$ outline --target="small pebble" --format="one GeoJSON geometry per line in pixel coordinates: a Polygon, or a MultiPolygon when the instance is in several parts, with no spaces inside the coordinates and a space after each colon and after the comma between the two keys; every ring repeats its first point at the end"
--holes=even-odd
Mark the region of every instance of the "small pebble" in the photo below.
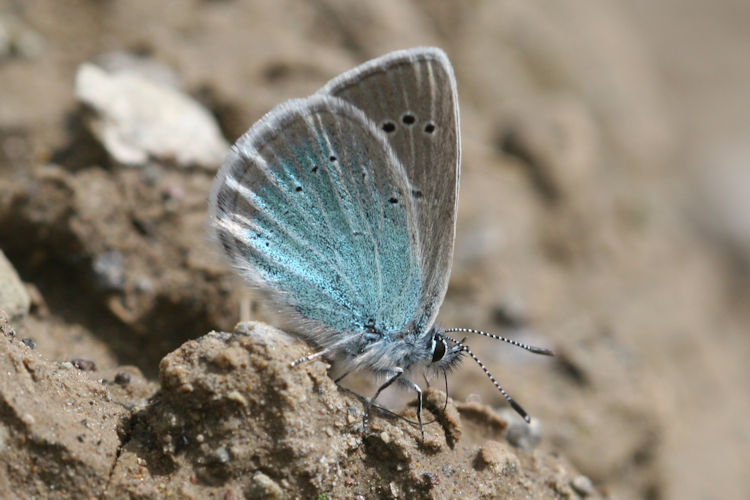
{"type": "Polygon", "coordinates": [[[125,282],[124,265],[123,257],[121,253],[115,250],[109,250],[95,257],[92,266],[96,283],[99,287],[106,291],[123,291],[125,282]]]}
{"type": "MultiPolygon", "coordinates": [[[[5,335],[12,338],[15,337],[16,333],[15,329],[1,317],[0,318],[0,331],[5,335]]],[[[0,309],[0,316],[3,312],[2,309],[1,311],[0,309]]]]}
{"type": "Polygon", "coordinates": [[[467,403],[480,404],[482,403],[482,399],[480,395],[476,393],[470,393],[465,399],[466,404],[467,403]]]}
{"type": "Polygon", "coordinates": [[[487,440],[479,452],[479,460],[493,471],[498,472],[504,469],[517,470],[518,466],[517,459],[514,455],[499,442],[492,440],[487,440]]]}
{"type": "Polygon", "coordinates": [[[95,362],[87,359],[80,358],[76,358],[71,361],[72,365],[78,369],[82,371],[96,371],[96,366],[95,362]]]}
{"type": "Polygon", "coordinates": [[[131,376],[129,373],[125,372],[119,372],[115,375],[114,382],[122,386],[127,386],[131,381],[131,376]]]}
{"type": "Polygon", "coordinates": [[[590,479],[586,476],[582,475],[578,475],[571,481],[571,485],[574,490],[581,496],[586,497],[593,495],[595,491],[592,483],[590,479]]]}
{"type": "Polygon", "coordinates": [[[508,427],[505,434],[506,440],[515,447],[526,450],[531,450],[535,448],[541,440],[543,433],[541,425],[538,419],[532,419],[530,423],[526,422],[512,410],[505,409],[499,415],[508,422],[508,427]]]}
{"type": "Polygon", "coordinates": [[[231,459],[229,451],[227,447],[228,446],[223,445],[216,449],[216,455],[220,463],[226,463],[230,462],[231,459]]]}
{"type": "Polygon", "coordinates": [[[27,337],[22,339],[22,343],[24,344],[31,349],[35,349],[36,345],[36,342],[31,338],[30,338],[27,337]]]}
{"type": "Polygon", "coordinates": [[[3,312],[0,319],[0,324],[9,321],[19,319],[27,315],[30,309],[31,299],[29,292],[9,260],[5,256],[1,249],[0,251],[0,308],[3,312]]]}
{"type": "Polygon", "coordinates": [[[261,472],[256,472],[253,476],[249,491],[250,497],[255,498],[279,499],[286,498],[282,489],[275,481],[265,474],[261,472]]]}
{"type": "Polygon", "coordinates": [[[425,486],[429,489],[431,489],[436,486],[440,485],[440,479],[438,474],[430,472],[426,472],[422,474],[422,479],[425,486]]]}
{"type": "Polygon", "coordinates": [[[244,406],[248,405],[247,399],[238,391],[236,390],[232,390],[234,391],[230,391],[227,395],[227,399],[234,401],[244,406]]]}

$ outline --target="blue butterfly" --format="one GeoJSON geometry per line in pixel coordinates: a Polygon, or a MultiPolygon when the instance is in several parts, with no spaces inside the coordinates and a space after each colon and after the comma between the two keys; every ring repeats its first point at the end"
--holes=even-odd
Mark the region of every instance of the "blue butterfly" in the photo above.
{"type": "Polygon", "coordinates": [[[444,374],[466,354],[474,359],[517,412],[529,421],[528,415],[502,388],[466,344],[447,336],[451,333],[475,333],[505,341],[535,353],[550,355],[550,351],[473,329],[441,329],[434,324],[447,289],[453,253],[460,168],[460,134],[456,80],[446,53],[436,48],[416,48],[394,52],[368,62],[333,79],[313,96],[282,103],[267,114],[236,142],[213,182],[209,205],[210,229],[234,268],[280,312],[291,330],[320,350],[293,363],[298,364],[324,355],[343,366],[344,371],[368,370],[385,379],[363,412],[366,429],[370,407],[384,389],[396,382],[418,393],[417,417],[422,430],[422,391],[409,374],[427,368],[444,374]]]}

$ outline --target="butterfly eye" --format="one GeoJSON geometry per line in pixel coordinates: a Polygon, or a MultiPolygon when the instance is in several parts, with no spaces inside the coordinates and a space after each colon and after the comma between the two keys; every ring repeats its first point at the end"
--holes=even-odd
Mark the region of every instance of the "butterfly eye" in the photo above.
{"type": "Polygon", "coordinates": [[[447,348],[445,340],[439,338],[436,342],[433,352],[432,362],[434,363],[440,361],[444,356],[446,352],[447,348]]]}

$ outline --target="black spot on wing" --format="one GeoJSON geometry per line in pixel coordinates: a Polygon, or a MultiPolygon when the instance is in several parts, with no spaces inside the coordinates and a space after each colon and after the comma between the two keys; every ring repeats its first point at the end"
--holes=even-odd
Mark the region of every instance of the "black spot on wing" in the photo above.
{"type": "Polygon", "coordinates": [[[412,125],[416,122],[416,118],[414,114],[408,112],[403,115],[402,115],[401,119],[402,123],[408,126],[412,125]]]}

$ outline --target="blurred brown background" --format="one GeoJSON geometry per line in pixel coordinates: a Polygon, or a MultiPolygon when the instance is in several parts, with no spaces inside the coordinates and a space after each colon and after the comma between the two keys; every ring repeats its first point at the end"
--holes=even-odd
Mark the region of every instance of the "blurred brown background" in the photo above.
{"type": "MultiPolygon", "coordinates": [[[[186,339],[235,324],[241,287],[210,249],[204,235],[205,202],[215,166],[184,167],[174,158],[157,156],[138,166],[119,166],[87,127],[87,116],[74,94],[75,72],[87,60],[111,66],[121,52],[154,64],[150,70],[202,103],[217,119],[226,140],[231,143],[265,112],[283,100],[310,94],[338,73],[390,50],[434,44],[446,50],[457,73],[462,119],[463,167],[455,261],[451,286],[439,320],[442,325],[481,328],[556,349],[554,362],[475,338],[470,341],[506,388],[542,423],[547,447],[557,450],[613,498],[683,499],[750,498],[750,364],[750,142],[750,30],[750,4],[739,0],[522,2],[518,1],[253,1],[4,1],[0,2],[0,247],[31,290],[31,313],[18,323],[20,333],[34,337],[38,350],[51,359],[89,358],[102,368],[132,363],[153,378],[160,358],[186,339]]],[[[451,394],[460,400],[477,391],[485,402],[501,405],[503,401],[468,361],[451,380],[451,394]]]]}

